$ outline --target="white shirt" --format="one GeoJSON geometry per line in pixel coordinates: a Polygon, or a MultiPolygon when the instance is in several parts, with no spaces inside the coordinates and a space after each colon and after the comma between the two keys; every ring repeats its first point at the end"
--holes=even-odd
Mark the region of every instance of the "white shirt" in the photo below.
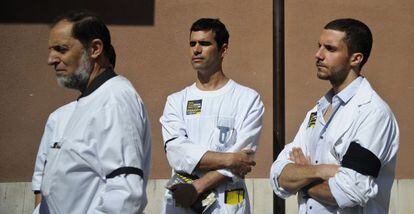
{"type": "Polygon", "coordinates": [[[365,78],[359,77],[334,97],[332,91],[328,92],[306,116],[293,142],[286,145],[272,166],[270,177],[273,190],[280,198],[286,198],[293,194],[288,192],[278,185],[277,179],[286,165],[293,162],[289,160],[289,153],[293,147],[300,147],[306,156],[311,157],[311,164],[340,164],[351,142],[356,142],[373,153],[381,161],[381,168],[378,177],[363,175],[349,168],[341,167],[336,175],[329,179],[329,187],[339,206],[328,206],[311,198],[307,199],[299,192],[299,213],[388,213],[390,192],[394,178],[396,155],[399,143],[399,133],[398,126],[393,114],[387,105],[371,87],[365,78]],[[330,103],[332,103],[332,115],[326,123],[323,119],[323,115],[330,103]],[[311,117],[316,114],[315,123],[311,124],[311,117]]]}
{"type": "MultiPolygon", "coordinates": [[[[166,154],[170,165],[175,171],[201,176],[204,174],[195,170],[196,166],[204,154],[208,151],[231,152],[240,151],[245,148],[256,150],[262,126],[262,116],[265,109],[258,93],[251,89],[238,84],[230,79],[227,84],[221,88],[215,91],[204,91],[200,90],[196,87],[195,83],[181,91],[170,95],[167,100],[163,115],[160,119],[162,126],[162,132],[165,145],[166,154]]],[[[234,178],[233,180],[216,188],[218,195],[218,202],[212,213],[250,213],[250,208],[247,193],[243,179],[237,179],[233,173],[227,169],[221,169],[217,171],[226,176],[234,178]],[[237,205],[228,205],[224,203],[224,190],[233,188],[244,188],[245,192],[245,200],[241,203],[237,205]]],[[[178,211],[179,209],[174,207],[169,191],[167,191],[165,199],[166,207],[162,212],[171,213],[192,213],[188,210],[178,211]]]]}
{"type": "MultiPolygon", "coordinates": [[[[76,102],[73,111],[68,120],[60,139],[48,149],[41,187],[41,192],[43,197],[42,206],[47,206],[50,213],[142,213],[147,203],[146,188],[150,164],[151,143],[149,121],[141,99],[129,81],[120,75],[106,81],[88,96],[82,97],[76,102]],[[110,173],[121,167],[133,167],[142,170],[143,176],[135,174],[119,175],[112,178],[106,178],[110,173]]],[[[64,119],[56,122],[64,122],[64,119]]]]}
{"type": "Polygon", "coordinates": [[[32,181],[32,191],[40,191],[44,171],[44,167],[46,163],[46,158],[48,150],[52,147],[54,143],[59,141],[62,137],[66,125],[76,105],[76,101],[67,104],[59,108],[50,114],[46,123],[44,131],[39,147],[36,159],[32,181]]]}

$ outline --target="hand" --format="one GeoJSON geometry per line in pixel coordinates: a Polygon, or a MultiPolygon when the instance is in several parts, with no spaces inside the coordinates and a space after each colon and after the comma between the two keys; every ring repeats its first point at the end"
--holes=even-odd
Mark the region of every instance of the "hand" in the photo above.
{"type": "Polygon", "coordinates": [[[295,164],[302,165],[310,165],[310,157],[305,156],[302,151],[301,148],[295,147],[291,149],[293,150],[289,152],[289,159],[295,163],[295,164]]]}
{"type": "Polygon", "coordinates": [[[242,178],[244,178],[247,173],[251,172],[252,168],[252,167],[256,165],[256,163],[253,159],[254,151],[250,149],[246,149],[239,152],[231,153],[228,154],[232,154],[231,155],[229,167],[233,173],[242,178]]]}
{"type": "Polygon", "coordinates": [[[339,171],[339,165],[331,164],[323,164],[315,166],[317,167],[318,177],[319,177],[324,180],[328,180],[329,178],[334,177],[337,172],[339,171]]]}
{"type": "Polygon", "coordinates": [[[173,198],[175,201],[176,205],[184,208],[188,208],[192,206],[197,200],[199,195],[196,190],[194,186],[192,184],[184,183],[177,183],[179,184],[175,184],[168,188],[172,193],[173,198]]]}

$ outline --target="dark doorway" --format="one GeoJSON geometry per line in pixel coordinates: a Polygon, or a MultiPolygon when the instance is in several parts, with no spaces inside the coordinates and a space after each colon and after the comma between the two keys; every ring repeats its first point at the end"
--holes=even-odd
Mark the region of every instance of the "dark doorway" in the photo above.
{"type": "Polygon", "coordinates": [[[85,0],[75,0],[67,1],[45,0],[37,1],[23,0],[5,1],[0,8],[0,23],[51,23],[54,18],[59,15],[71,10],[78,10],[83,9],[91,11],[98,14],[107,24],[126,25],[154,25],[154,16],[155,4],[154,0],[85,0]]]}

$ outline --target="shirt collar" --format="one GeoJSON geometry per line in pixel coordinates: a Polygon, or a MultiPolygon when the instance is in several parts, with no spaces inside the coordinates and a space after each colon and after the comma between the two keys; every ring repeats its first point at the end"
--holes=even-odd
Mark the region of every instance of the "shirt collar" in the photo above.
{"type": "Polygon", "coordinates": [[[344,89],[337,94],[335,95],[333,91],[333,89],[329,90],[318,102],[318,106],[322,106],[320,107],[327,105],[332,102],[333,97],[335,96],[341,101],[344,103],[346,103],[356,94],[358,89],[362,82],[364,78],[365,77],[359,76],[354,80],[344,89]]]}
{"type": "Polygon", "coordinates": [[[364,77],[360,76],[359,77],[352,81],[346,88],[341,91],[336,95],[343,103],[347,103],[357,92],[358,89],[361,84],[364,77]]]}
{"type": "Polygon", "coordinates": [[[112,70],[114,69],[111,68],[109,68],[107,69],[96,77],[97,78],[93,79],[89,86],[84,90],[83,90],[81,95],[78,98],[78,100],[91,94],[92,93],[108,80],[118,75],[112,70]]]}

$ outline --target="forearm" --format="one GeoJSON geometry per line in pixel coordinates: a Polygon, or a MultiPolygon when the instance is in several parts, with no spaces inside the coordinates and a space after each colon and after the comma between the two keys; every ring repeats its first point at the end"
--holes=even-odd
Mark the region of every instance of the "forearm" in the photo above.
{"type": "Polygon", "coordinates": [[[42,197],[41,193],[35,193],[35,208],[40,202],[41,204],[42,198],[42,197]]]}
{"type": "Polygon", "coordinates": [[[320,179],[320,176],[318,176],[317,167],[319,166],[307,165],[300,165],[291,163],[291,164],[286,165],[282,171],[278,179],[278,182],[280,186],[281,187],[287,191],[291,193],[295,193],[297,192],[303,187],[307,185],[316,180],[320,179]]]}
{"type": "Polygon", "coordinates": [[[338,205],[335,199],[332,194],[329,186],[328,181],[324,181],[324,182],[317,184],[309,188],[307,194],[312,198],[320,202],[330,205],[334,206],[338,206],[338,205]]]}
{"type": "Polygon", "coordinates": [[[200,160],[196,168],[200,170],[214,170],[226,168],[230,168],[230,165],[231,153],[223,153],[219,152],[207,151],[200,160]]]}
{"type": "Polygon", "coordinates": [[[198,193],[199,194],[203,193],[211,189],[212,189],[221,184],[228,181],[230,178],[223,175],[222,174],[215,171],[211,171],[207,173],[200,178],[196,180],[192,183],[198,193]]]}

